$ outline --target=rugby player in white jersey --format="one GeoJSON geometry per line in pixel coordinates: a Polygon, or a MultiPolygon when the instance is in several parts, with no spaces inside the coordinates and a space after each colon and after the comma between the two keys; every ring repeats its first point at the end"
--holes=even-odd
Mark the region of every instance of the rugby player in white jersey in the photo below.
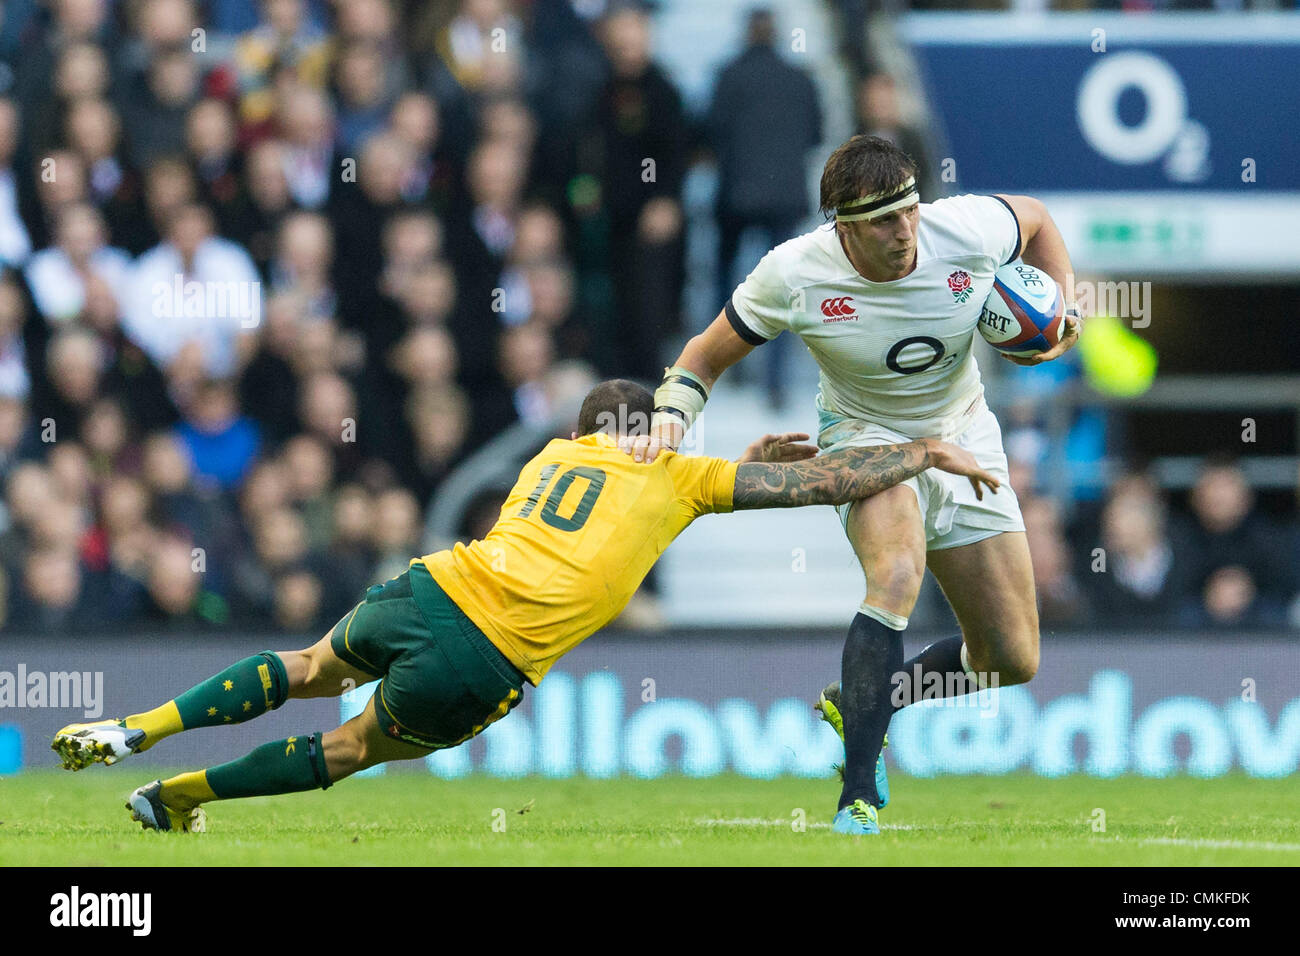
{"type": "MultiPolygon", "coordinates": [[[[821,210],[835,220],[776,247],[761,260],[708,329],[690,340],[656,393],[652,433],[629,442],[626,449],[638,460],[653,461],[661,448],[677,448],[721,374],[755,348],[787,330],[800,337],[820,366],[818,446],[827,450],[937,436],[970,450],[980,465],[1003,480],[999,493],[979,495],[968,481],[931,470],[877,495],[837,509],[866,577],[866,596],[848,631],[839,686],[827,687],[818,706],[845,741],[844,782],[833,829],[851,834],[879,833],[877,810],[889,800],[882,750],[892,712],[941,686],[954,694],[995,681],[1000,687],[1030,681],[1039,666],[1039,631],[1032,567],[1018,501],[1010,486],[998,422],[986,405],[971,340],[997,268],[1020,257],[1065,285],[1072,266],[1062,237],[1043,204],[1032,197],[963,195],[920,204],[911,158],[884,139],[856,135],[831,154],[821,177],[821,210]],[[914,608],[927,566],[935,574],[961,625],[961,635],[936,642],[904,662],[901,635],[914,608]]],[[[1018,364],[1035,364],[1057,358],[1076,343],[1082,323],[1070,302],[1060,344],[1018,364]]]]}

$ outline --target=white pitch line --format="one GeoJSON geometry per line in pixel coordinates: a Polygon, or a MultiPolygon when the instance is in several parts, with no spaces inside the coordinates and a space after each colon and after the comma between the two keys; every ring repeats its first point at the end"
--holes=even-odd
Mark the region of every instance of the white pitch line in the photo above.
{"type": "MultiPolygon", "coordinates": [[[[744,827],[748,826],[759,827],[788,827],[795,822],[793,818],[788,820],[780,819],[773,820],[762,818],[706,818],[695,820],[696,825],[727,827],[744,827]]],[[[912,830],[917,828],[910,825],[881,824],[881,828],[885,830],[912,830]]],[[[825,822],[812,822],[803,824],[806,828],[817,829],[829,829],[832,824],[825,822]]]]}
{"type": "MultiPolygon", "coordinates": [[[[1234,849],[1300,852],[1300,843],[1178,838],[1167,837],[1134,839],[1117,838],[1119,842],[1132,842],[1141,845],[1162,845],[1209,849],[1234,849]]],[[[696,825],[718,827],[789,827],[795,820],[756,818],[702,818],[695,821],[696,825]]],[[[957,829],[961,826],[943,825],[922,826],[899,824],[881,824],[881,830],[912,831],[941,831],[957,829]]],[[[829,829],[831,824],[824,822],[808,822],[805,827],[811,829],[829,829]]]]}
{"type": "Polygon", "coordinates": [[[1177,838],[1144,838],[1136,842],[1145,845],[1166,845],[1214,849],[1245,849],[1279,851],[1300,851],[1300,843],[1287,843],[1259,841],[1218,840],[1177,838]]]}

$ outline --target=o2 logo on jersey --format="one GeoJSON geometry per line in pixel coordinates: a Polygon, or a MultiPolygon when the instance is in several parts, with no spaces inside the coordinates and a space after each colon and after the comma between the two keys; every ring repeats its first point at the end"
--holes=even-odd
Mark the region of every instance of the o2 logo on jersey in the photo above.
{"type": "Polygon", "coordinates": [[[929,370],[944,358],[946,350],[944,343],[938,339],[928,336],[912,336],[899,341],[890,348],[886,356],[886,365],[890,370],[903,375],[913,374],[929,370]],[[909,362],[906,366],[901,364],[900,359],[909,362]],[[909,352],[906,356],[902,355],[905,351],[909,352]]]}
{"type": "Polygon", "coordinates": [[[820,310],[825,317],[823,323],[839,322],[858,319],[854,307],[850,304],[853,300],[851,296],[825,298],[820,305],[820,310]]]}

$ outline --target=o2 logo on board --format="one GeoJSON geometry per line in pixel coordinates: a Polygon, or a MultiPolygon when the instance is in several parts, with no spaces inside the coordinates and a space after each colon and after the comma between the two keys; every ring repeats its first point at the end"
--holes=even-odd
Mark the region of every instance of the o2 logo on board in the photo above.
{"type": "Polygon", "coordinates": [[[1092,148],[1111,161],[1123,165],[1142,165],[1164,157],[1163,170],[1171,181],[1186,183],[1203,182],[1210,174],[1209,152],[1210,136],[1204,125],[1188,116],[1187,92],[1179,75],[1167,61],[1148,52],[1129,51],[1104,55],[1084,74],[1079,87],[1076,104],[1077,118],[1083,137],[1092,148]],[[1141,94],[1145,108],[1143,118],[1134,125],[1126,124],[1120,114],[1121,95],[1132,88],[1141,94]]]}

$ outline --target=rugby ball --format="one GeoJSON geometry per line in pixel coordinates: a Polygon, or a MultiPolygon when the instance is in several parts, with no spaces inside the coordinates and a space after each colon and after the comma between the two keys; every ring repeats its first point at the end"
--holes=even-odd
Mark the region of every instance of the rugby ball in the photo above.
{"type": "Polygon", "coordinates": [[[1017,259],[996,271],[993,287],[986,299],[977,325],[983,338],[997,350],[1012,356],[1028,357],[1050,349],[1057,344],[1063,329],[1064,297],[1058,283],[1048,274],[1017,259]]]}

